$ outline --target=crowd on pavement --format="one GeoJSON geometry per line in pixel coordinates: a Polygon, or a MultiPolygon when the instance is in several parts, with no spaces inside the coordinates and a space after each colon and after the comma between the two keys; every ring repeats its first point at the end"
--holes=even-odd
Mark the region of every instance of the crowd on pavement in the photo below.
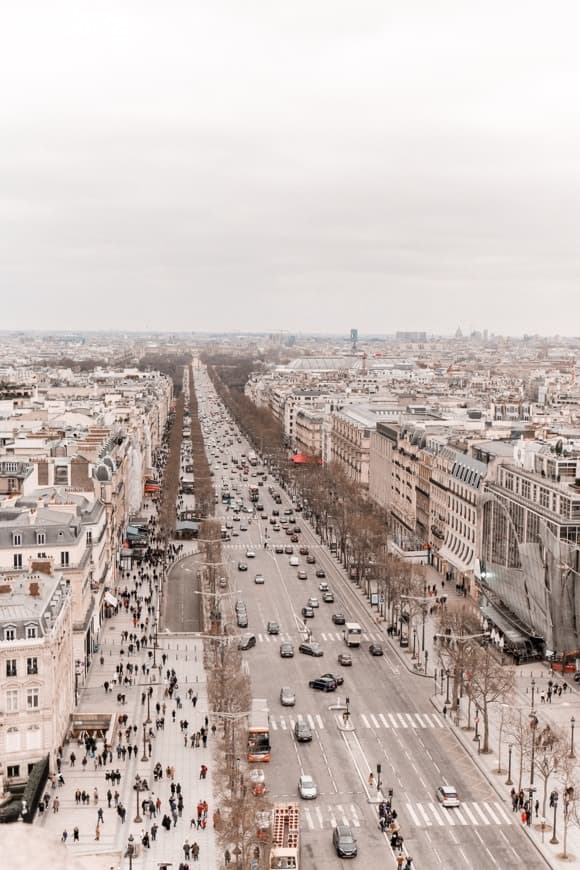
{"type": "MultiPolygon", "coordinates": [[[[117,866],[128,866],[127,859],[139,857],[139,867],[157,867],[164,862],[188,870],[190,861],[206,868],[217,867],[213,826],[208,825],[212,794],[211,753],[215,724],[210,728],[203,668],[202,641],[191,637],[175,639],[158,627],[166,576],[183,551],[183,545],[173,541],[163,548],[154,497],[142,509],[148,524],[149,543],[141,561],[127,570],[119,570],[115,593],[116,605],[109,608],[102,630],[98,654],[94,656],[80,695],[77,714],[111,714],[109,729],[86,730],[58,750],[57,771],[49,780],[38,810],[37,823],[56,833],[64,844],[87,854],[101,851],[108,856],[103,866],[110,870],[110,854],[118,856],[117,866]]],[[[161,475],[168,454],[164,447],[157,460],[158,470],[161,475]]],[[[213,812],[214,825],[220,809],[213,812]]]]}

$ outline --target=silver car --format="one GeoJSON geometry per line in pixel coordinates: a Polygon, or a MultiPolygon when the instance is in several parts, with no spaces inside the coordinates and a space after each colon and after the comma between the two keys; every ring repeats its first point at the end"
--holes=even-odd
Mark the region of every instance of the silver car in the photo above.
{"type": "Polygon", "coordinates": [[[318,795],[318,791],[317,786],[312,776],[304,774],[300,776],[298,783],[298,790],[301,798],[306,800],[311,799],[315,799],[318,795]]]}
{"type": "Polygon", "coordinates": [[[294,690],[289,687],[282,687],[280,691],[280,701],[282,706],[294,706],[296,702],[296,698],[294,690]]]}

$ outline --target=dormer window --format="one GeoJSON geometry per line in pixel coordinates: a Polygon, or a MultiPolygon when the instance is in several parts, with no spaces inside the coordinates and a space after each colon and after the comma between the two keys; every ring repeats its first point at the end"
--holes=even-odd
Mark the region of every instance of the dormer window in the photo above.
{"type": "Polygon", "coordinates": [[[16,638],[16,631],[15,627],[6,627],[4,630],[4,637],[5,641],[14,641],[16,638]]]}
{"type": "Polygon", "coordinates": [[[13,533],[13,546],[22,546],[22,537],[21,533],[13,533]]]}
{"type": "Polygon", "coordinates": [[[36,535],[36,541],[37,545],[45,545],[46,543],[46,533],[44,532],[37,532],[36,535]]]}
{"type": "Polygon", "coordinates": [[[28,639],[32,639],[37,638],[37,626],[35,625],[28,625],[26,628],[26,638],[28,639]]]}

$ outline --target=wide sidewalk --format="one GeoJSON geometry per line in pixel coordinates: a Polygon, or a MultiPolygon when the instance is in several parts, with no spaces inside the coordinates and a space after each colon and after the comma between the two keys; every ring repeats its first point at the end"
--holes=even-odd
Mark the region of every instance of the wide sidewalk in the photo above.
{"type": "MultiPolygon", "coordinates": [[[[517,747],[512,739],[512,755],[511,778],[515,785],[505,784],[508,777],[508,747],[510,743],[508,721],[510,712],[521,711],[524,722],[528,721],[532,703],[532,679],[534,683],[534,708],[538,720],[537,731],[548,725],[561,734],[572,750],[572,716],[580,729],[580,686],[569,677],[552,671],[546,662],[535,662],[515,667],[515,688],[511,697],[490,706],[489,729],[490,754],[481,754],[478,750],[482,744],[475,741],[475,710],[471,711],[471,729],[467,730],[467,698],[461,700],[459,717],[447,715],[447,723],[461,745],[511,812],[510,788],[519,786],[519,757],[517,747]],[[548,681],[561,685],[566,681],[567,689],[547,702],[548,681]]],[[[580,864],[580,824],[572,819],[568,826],[567,841],[567,858],[562,857],[563,816],[562,783],[556,773],[548,780],[548,796],[554,787],[559,793],[556,821],[557,844],[551,844],[553,813],[547,800],[544,832],[540,822],[542,811],[544,783],[536,767],[534,801],[539,798],[541,810],[531,826],[521,824],[527,835],[551,867],[558,867],[567,863],[580,864]]],[[[384,636],[413,678],[430,681],[433,688],[432,703],[441,713],[446,706],[446,680],[441,678],[441,663],[434,635],[438,632],[436,617],[427,613],[425,621],[425,648],[428,662],[427,673],[417,671],[414,666],[412,638],[408,648],[401,647],[397,637],[384,636]]],[[[465,600],[447,583],[444,590],[450,609],[458,606],[465,600]]],[[[425,659],[422,648],[422,619],[415,620],[417,657],[424,663],[425,659]]],[[[441,582],[443,578],[433,568],[427,567],[428,585],[436,584],[439,595],[442,591],[441,582]]],[[[530,781],[529,764],[526,764],[521,783],[527,798],[530,781]]],[[[376,608],[372,608],[362,587],[359,591],[361,599],[376,618],[376,608]]],[[[506,657],[506,667],[512,665],[511,659],[506,657]]],[[[481,720],[478,729],[482,734],[481,720]]],[[[577,748],[574,741],[574,755],[577,748]]]]}
{"type": "MultiPolygon", "coordinates": [[[[155,870],[165,861],[176,869],[184,856],[182,846],[187,839],[200,845],[198,868],[212,870],[220,866],[212,820],[214,810],[212,772],[212,738],[210,730],[207,748],[191,749],[189,740],[186,748],[179,722],[186,719],[189,723],[188,734],[200,730],[208,713],[202,641],[188,636],[173,636],[160,632],[156,656],[159,664],[163,653],[168,657],[164,667],[151,671],[149,678],[140,674],[134,687],[115,687],[105,694],[104,682],[114,683],[117,663],[123,659],[139,665],[148,661],[147,650],[128,658],[120,637],[123,630],[134,631],[132,620],[124,609],[103,625],[99,653],[95,656],[79,701],[78,713],[105,712],[128,716],[128,724],[138,725],[133,742],[137,743],[139,752],[130,760],[117,759],[116,749],[118,732],[114,736],[112,764],[96,768],[91,760],[84,769],[80,764],[85,748],[74,742],[66,744],[62,769],[66,784],[50,793],[59,797],[60,810],[53,814],[52,807],[35,821],[60,839],[64,828],[68,831],[67,846],[82,855],[103,855],[102,870],[130,866],[126,852],[129,835],[133,835],[139,851],[133,861],[133,867],[155,870]],[[181,784],[184,801],[183,815],[168,832],[159,824],[164,813],[169,812],[170,782],[164,774],[162,781],[154,782],[152,769],[159,760],[164,770],[169,766],[175,767],[175,782],[181,784]],[[156,702],[163,704],[167,670],[173,668],[177,672],[182,709],[177,709],[176,702],[166,698],[165,728],[155,732],[156,702]],[[153,689],[150,707],[153,732],[151,759],[143,760],[143,724],[147,715],[147,704],[142,704],[142,695],[151,684],[153,689]],[[200,799],[209,803],[208,822],[206,831],[190,828],[190,820],[197,815],[196,806],[200,799]],[[110,809],[107,804],[106,793],[108,788],[119,790],[121,803],[128,809],[125,824],[121,823],[113,801],[110,809]],[[143,815],[140,802],[147,796],[163,801],[156,820],[143,815]],[[137,794],[133,787],[136,775],[147,781],[149,789],[139,795],[139,814],[144,821],[135,823],[137,794]],[[157,838],[148,850],[140,845],[143,831],[150,830],[154,820],[159,826],[157,838]],[[76,789],[86,790],[91,796],[89,806],[76,805],[74,796],[76,789]],[[105,778],[105,771],[117,769],[122,773],[120,786],[112,786],[105,778]],[[103,808],[104,822],[100,826],[100,839],[95,841],[98,807],[103,808]],[[195,709],[187,694],[190,687],[198,697],[195,709]],[[207,779],[201,781],[199,776],[202,763],[208,767],[207,779]],[[76,825],[80,829],[79,844],[73,844],[73,829],[76,825]],[[117,691],[126,694],[126,705],[117,704],[117,691]],[[77,763],[71,768],[70,755],[74,751],[77,763]],[[98,803],[92,798],[95,787],[98,791],[98,803]]],[[[102,750],[104,742],[98,741],[98,749],[102,750]]]]}

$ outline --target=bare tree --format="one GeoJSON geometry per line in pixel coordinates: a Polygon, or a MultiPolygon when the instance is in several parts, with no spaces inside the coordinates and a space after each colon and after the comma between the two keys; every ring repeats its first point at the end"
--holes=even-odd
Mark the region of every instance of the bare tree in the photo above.
{"type": "Polygon", "coordinates": [[[502,665],[490,645],[484,647],[476,646],[472,647],[472,657],[470,663],[470,693],[478,705],[483,717],[483,740],[482,753],[489,753],[489,715],[490,705],[495,702],[502,701],[513,692],[514,684],[514,668],[502,665]]]}
{"type": "Polygon", "coordinates": [[[538,732],[535,726],[531,728],[535,754],[535,762],[534,766],[543,783],[542,816],[546,816],[546,805],[548,794],[548,784],[550,779],[561,767],[567,751],[567,746],[561,734],[551,729],[548,724],[544,729],[538,732]]]}

